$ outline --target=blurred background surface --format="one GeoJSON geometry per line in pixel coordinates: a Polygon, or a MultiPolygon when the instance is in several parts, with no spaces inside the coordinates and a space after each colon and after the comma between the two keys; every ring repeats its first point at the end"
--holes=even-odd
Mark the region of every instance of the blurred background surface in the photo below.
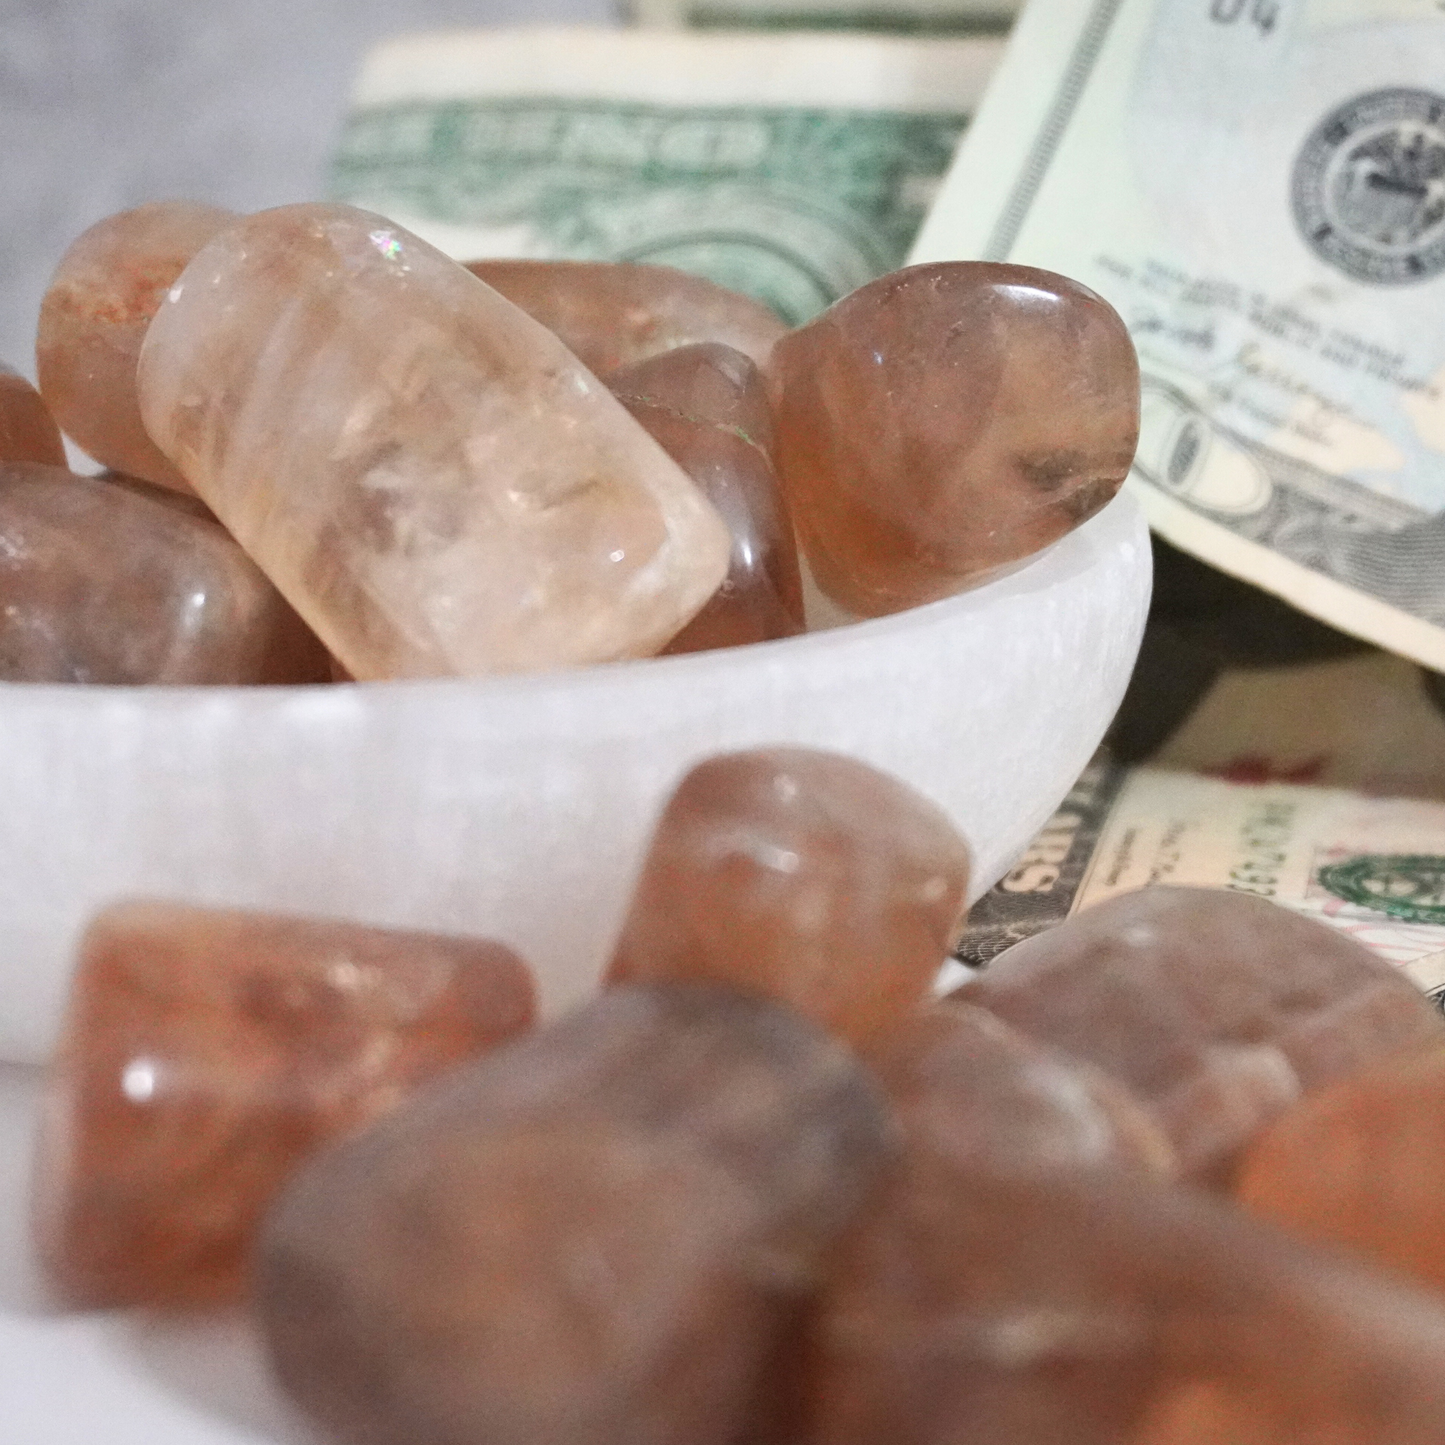
{"type": "Polygon", "coordinates": [[[343,116],[347,91],[366,46],[387,35],[436,28],[554,20],[605,23],[616,15],[612,0],[218,0],[0,0],[0,126],[6,139],[0,150],[0,358],[33,378],[35,316],[49,276],[65,248],[82,230],[109,213],[150,200],[181,197],[205,200],[246,211],[319,196],[343,116]]]}

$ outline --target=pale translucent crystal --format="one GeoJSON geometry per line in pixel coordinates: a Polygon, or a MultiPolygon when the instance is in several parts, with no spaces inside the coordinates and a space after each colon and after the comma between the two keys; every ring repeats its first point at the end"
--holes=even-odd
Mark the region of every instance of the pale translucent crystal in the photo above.
{"type": "Polygon", "coordinates": [[[139,372],[142,415],[153,438],[353,675],[363,678],[484,675],[643,656],[658,650],[702,607],[726,574],[730,543],[726,527],[684,473],[554,336],[450,259],[380,216],[337,204],[305,204],[259,213],[217,237],[189,264],[151,324],[139,372]]]}

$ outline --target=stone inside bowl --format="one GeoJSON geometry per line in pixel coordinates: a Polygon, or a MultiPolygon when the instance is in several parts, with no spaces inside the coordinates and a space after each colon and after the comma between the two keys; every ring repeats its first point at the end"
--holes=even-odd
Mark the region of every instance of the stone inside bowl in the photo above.
{"type": "Polygon", "coordinates": [[[538,972],[545,1012],[557,1012],[591,991],[610,950],[653,819],[678,777],[696,760],[718,751],[782,742],[840,750],[894,773],[933,798],[953,816],[974,850],[973,897],[995,883],[1064,796],[1095,748],[1126,686],[1142,631],[1151,581],[1147,532],[1133,499],[1122,495],[1097,517],[1014,574],[941,603],[853,626],[750,647],[519,678],[299,688],[185,689],[0,685],[0,781],[5,799],[0,903],[8,935],[0,976],[0,1060],[42,1060],[56,1033],[76,939],[98,905],[134,894],[492,935],[516,947],[538,972]]]}

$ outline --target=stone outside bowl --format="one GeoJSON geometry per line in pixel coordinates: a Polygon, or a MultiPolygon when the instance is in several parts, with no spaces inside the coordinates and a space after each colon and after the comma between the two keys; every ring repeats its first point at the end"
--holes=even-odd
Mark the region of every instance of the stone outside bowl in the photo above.
{"type": "Polygon", "coordinates": [[[516,678],[280,688],[124,688],[0,684],[0,827],[5,837],[0,909],[8,933],[0,979],[0,1061],[41,1062],[56,1035],[76,941],[89,916],[105,902],[134,895],[331,916],[496,937],[517,948],[536,970],[547,1014],[587,996],[605,964],[656,814],[686,768],[714,752],[770,744],[803,744],[848,753],[901,777],[946,808],[973,847],[972,897],[992,886],[1032,838],[1083,769],[1121,698],[1141,637],[1151,584],[1148,533],[1133,498],[1121,496],[1097,517],[1013,574],[966,594],[891,617],[753,647],[516,678]]]}

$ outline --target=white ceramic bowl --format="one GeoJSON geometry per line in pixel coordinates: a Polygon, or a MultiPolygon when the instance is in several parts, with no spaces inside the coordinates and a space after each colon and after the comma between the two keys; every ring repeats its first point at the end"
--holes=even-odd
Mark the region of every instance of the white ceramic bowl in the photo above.
{"type": "Polygon", "coordinates": [[[589,993],[610,950],[651,825],[667,794],[690,764],[714,752],[782,742],[839,750],[888,770],[934,798],[954,819],[974,849],[973,897],[992,885],[1042,825],[1089,759],[1124,691],[1141,635],[1151,582],[1147,532],[1133,499],[1125,497],[1015,574],[944,602],[837,630],[746,648],[511,679],[296,688],[184,689],[0,685],[0,913],[6,932],[0,971],[0,1060],[40,1061],[55,1037],[77,933],[99,904],[136,894],[492,935],[516,947],[537,971],[548,1013],[589,993]]]}

